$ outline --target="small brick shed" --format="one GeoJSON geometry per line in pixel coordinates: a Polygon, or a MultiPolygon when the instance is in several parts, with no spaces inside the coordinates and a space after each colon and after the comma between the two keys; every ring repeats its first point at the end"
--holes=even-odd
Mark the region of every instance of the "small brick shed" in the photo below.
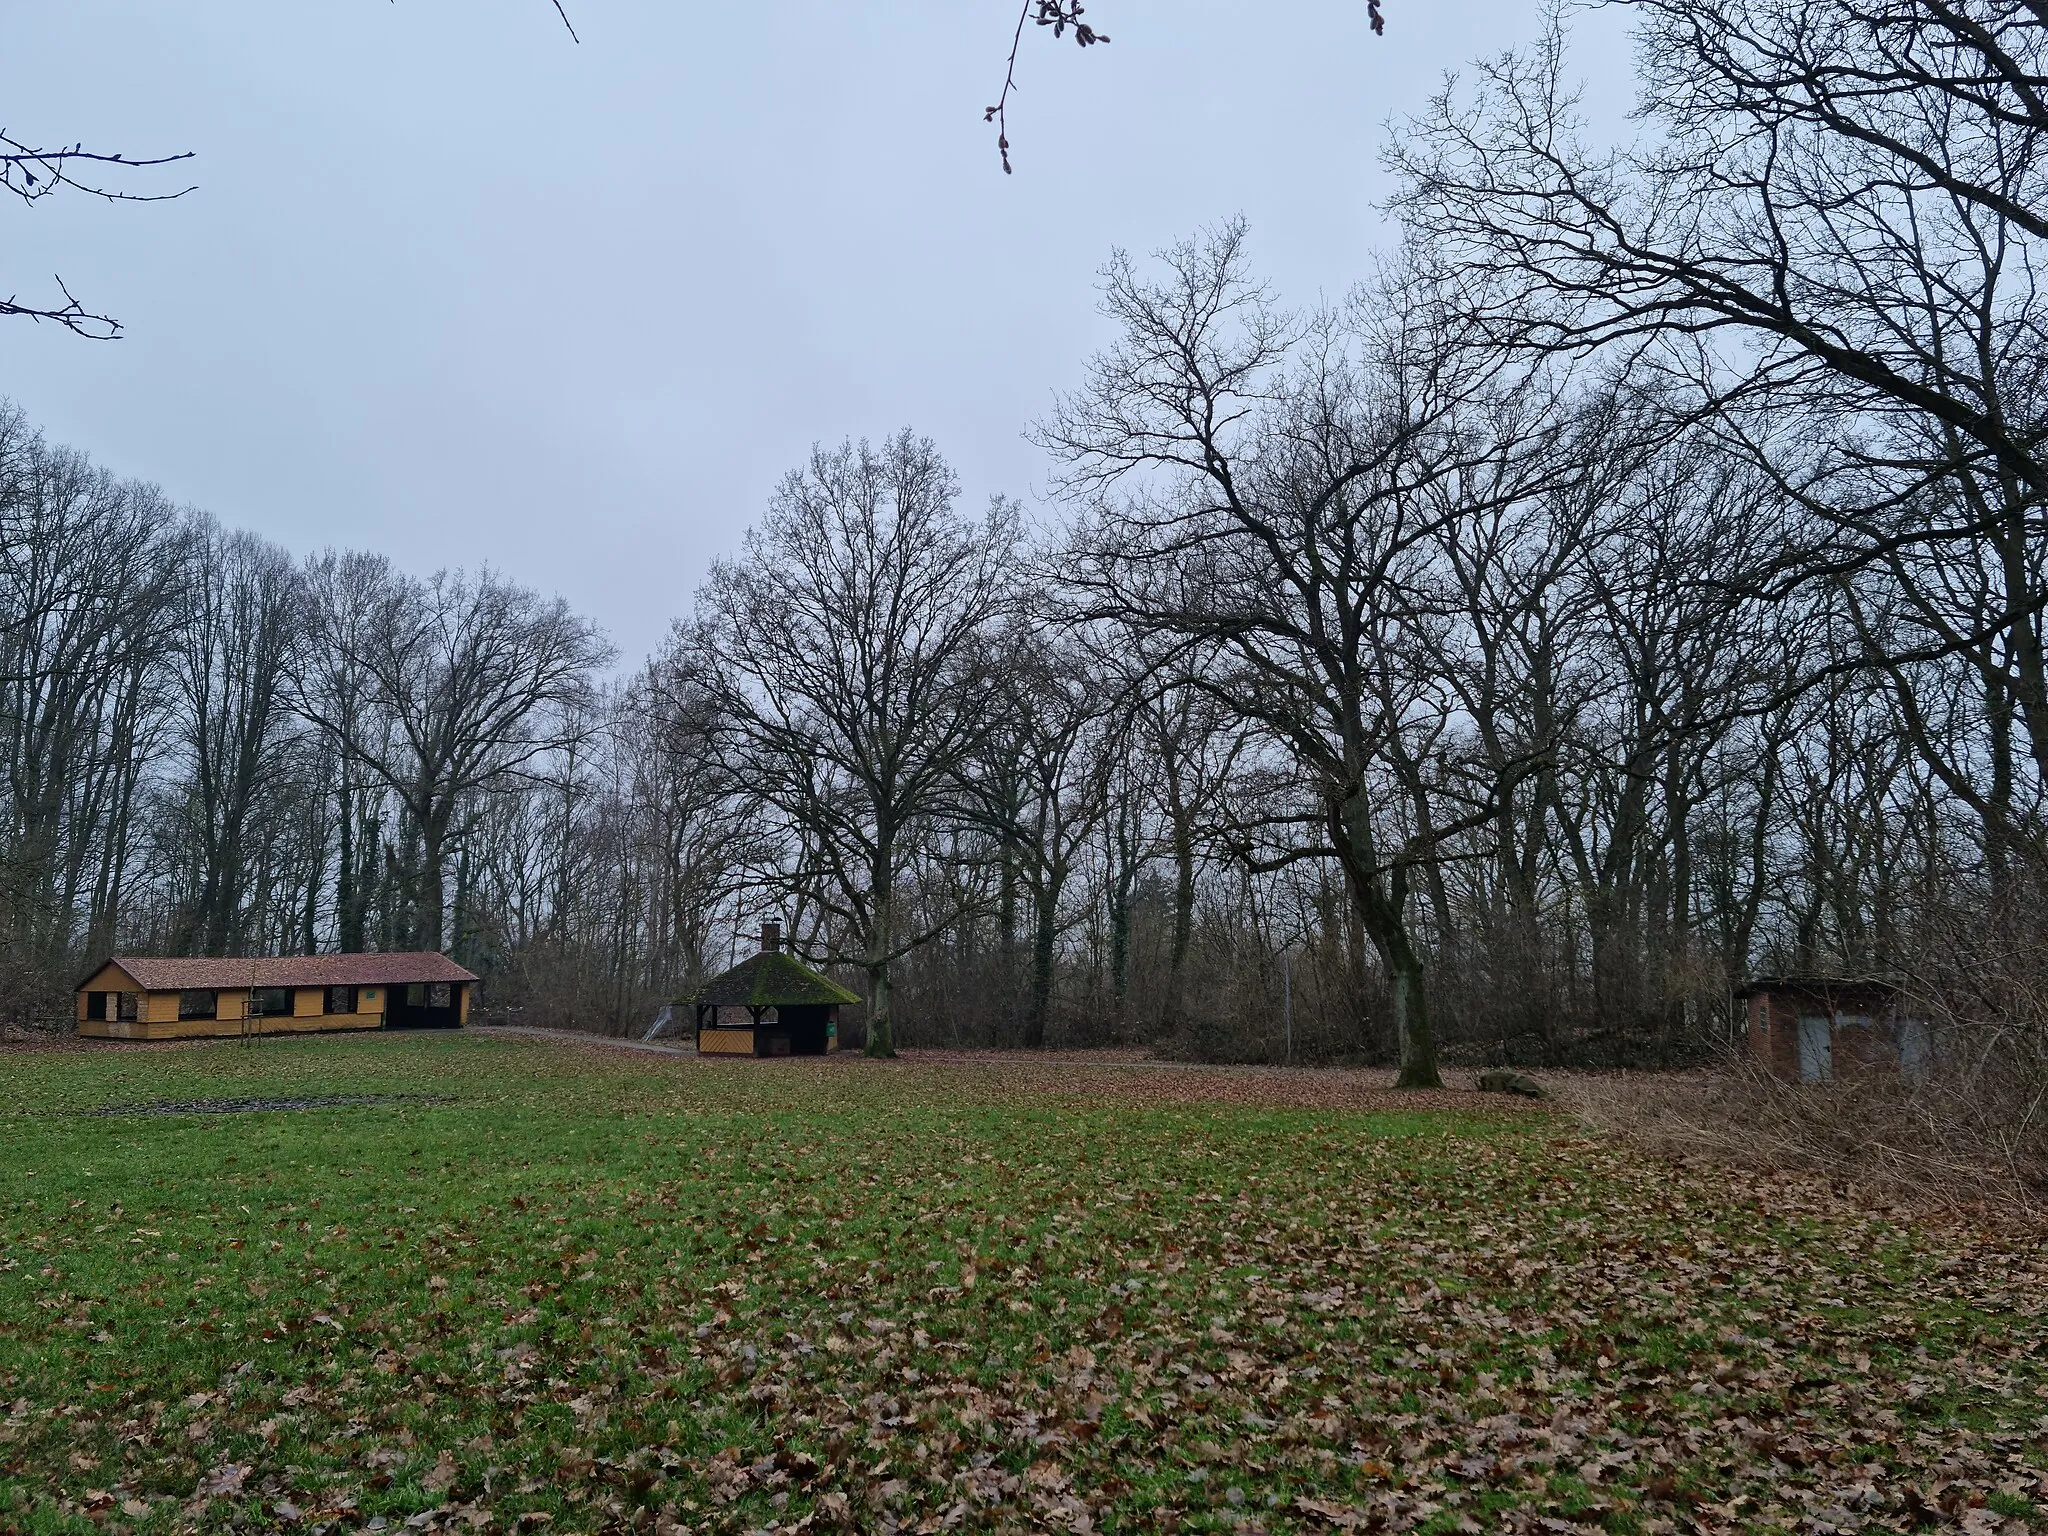
{"type": "Polygon", "coordinates": [[[1744,1001],[1747,1051],[1779,1076],[1793,1081],[1814,1082],[1873,1071],[1898,1071],[1911,1078],[1923,1075],[1931,1059],[1932,1041],[1928,1021],[1912,1012],[1898,984],[1887,980],[1804,976],[1761,977],[1739,990],[1736,997],[1744,1001]]]}

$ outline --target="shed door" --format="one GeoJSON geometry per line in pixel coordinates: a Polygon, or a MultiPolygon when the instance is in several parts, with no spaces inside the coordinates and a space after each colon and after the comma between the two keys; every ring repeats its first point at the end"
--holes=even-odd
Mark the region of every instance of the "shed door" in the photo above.
{"type": "Polygon", "coordinates": [[[1807,1082],[1826,1081],[1832,1077],[1832,1021],[1826,1016],[1802,1015],[1798,1022],[1798,1054],[1801,1080],[1807,1082]]]}
{"type": "Polygon", "coordinates": [[[1900,1071],[1910,1081],[1919,1081],[1925,1077],[1931,1062],[1932,1050],[1931,1031],[1927,1019],[1907,1018],[1899,1021],[1897,1028],[1897,1042],[1900,1071]]]}

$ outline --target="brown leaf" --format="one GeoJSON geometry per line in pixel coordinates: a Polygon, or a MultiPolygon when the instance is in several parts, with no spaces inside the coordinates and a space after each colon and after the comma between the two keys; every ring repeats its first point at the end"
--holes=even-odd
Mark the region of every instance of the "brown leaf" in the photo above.
{"type": "Polygon", "coordinates": [[[215,1497],[231,1497],[239,1494],[252,1468],[246,1465],[223,1464],[210,1471],[199,1485],[198,1492],[203,1495],[215,1497]]]}

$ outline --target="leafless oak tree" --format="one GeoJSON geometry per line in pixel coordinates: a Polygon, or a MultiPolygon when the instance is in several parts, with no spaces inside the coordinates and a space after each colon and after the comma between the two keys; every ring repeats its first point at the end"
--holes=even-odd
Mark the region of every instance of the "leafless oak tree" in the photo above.
{"type": "Polygon", "coordinates": [[[898,884],[914,839],[951,810],[954,779],[988,721],[983,692],[990,627],[1006,606],[1017,531],[1015,510],[998,499],[978,522],[957,514],[958,481],[932,443],[905,431],[883,443],[815,450],[808,464],[786,476],[740,559],[718,563],[697,599],[705,677],[723,680],[719,714],[735,773],[799,835],[802,858],[790,882],[844,926],[830,957],[855,962],[866,972],[870,992],[867,1051],[892,1055],[891,966],[947,927],[956,913],[917,925],[902,921],[898,884]]]}
{"type": "Polygon", "coordinates": [[[1106,272],[1105,308],[1122,333],[1038,436],[1067,467],[1066,490],[1096,507],[1078,548],[1074,584],[1088,615],[1188,649],[1190,679],[1283,742],[1312,781],[1326,846],[1344,865],[1362,922],[1391,979],[1404,1085],[1431,1086],[1440,1080],[1419,951],[1408,914],[1412,886],[1455,832],[1491,817],[1491,788],[1437,820],[1435,808],[1460,792],[1439,776],[1450,705],[1415,647],[1438,606],[1431,540],[1462,503],[1530,494],[1527,477],[1550,469],[1525,448],[1545,434],[1492,395],[1487,371],[1450,342],[1424,288],[1395,283],[1344,313],[1301,319],[1276,310],[1245,270],[1241,225],[1163,253],[1164,277],[1150,281],[1122,256],[1106,272]]]}
{"type": "Polygon", "coordinates": [[[475,795],[517,777],[579,733],[574,710],[588,698],[591,671],[609,659],[610,650],[596,630],[558,599],[549,601],[486,570],[475,576],[444,572],[424,581],[406,579],[386,567],[350,596],[365,603],[366,612],[328,610],[317,614],[317,640],[360,689],[354,721],[343,712],[344,688],[302,689],[300,707],[396,799],[420,843],[421,857],[414,923],[416,943],[436,950],[446,943],[448,856],[467,831],[462,814],[475,795]]]}

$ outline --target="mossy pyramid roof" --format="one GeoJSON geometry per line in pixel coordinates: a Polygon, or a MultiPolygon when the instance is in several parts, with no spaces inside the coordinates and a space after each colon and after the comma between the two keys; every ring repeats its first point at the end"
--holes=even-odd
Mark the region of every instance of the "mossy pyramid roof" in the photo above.
{"type": "Polygon", "coordinates": [[[847,1005],[861,1002],[859,996],[806,966],[788,954],[779,950],[759,953],[705,983],[694,998],[698,1004],[723,1006],[768,1007],[836,1004],[847,1005]]]}

